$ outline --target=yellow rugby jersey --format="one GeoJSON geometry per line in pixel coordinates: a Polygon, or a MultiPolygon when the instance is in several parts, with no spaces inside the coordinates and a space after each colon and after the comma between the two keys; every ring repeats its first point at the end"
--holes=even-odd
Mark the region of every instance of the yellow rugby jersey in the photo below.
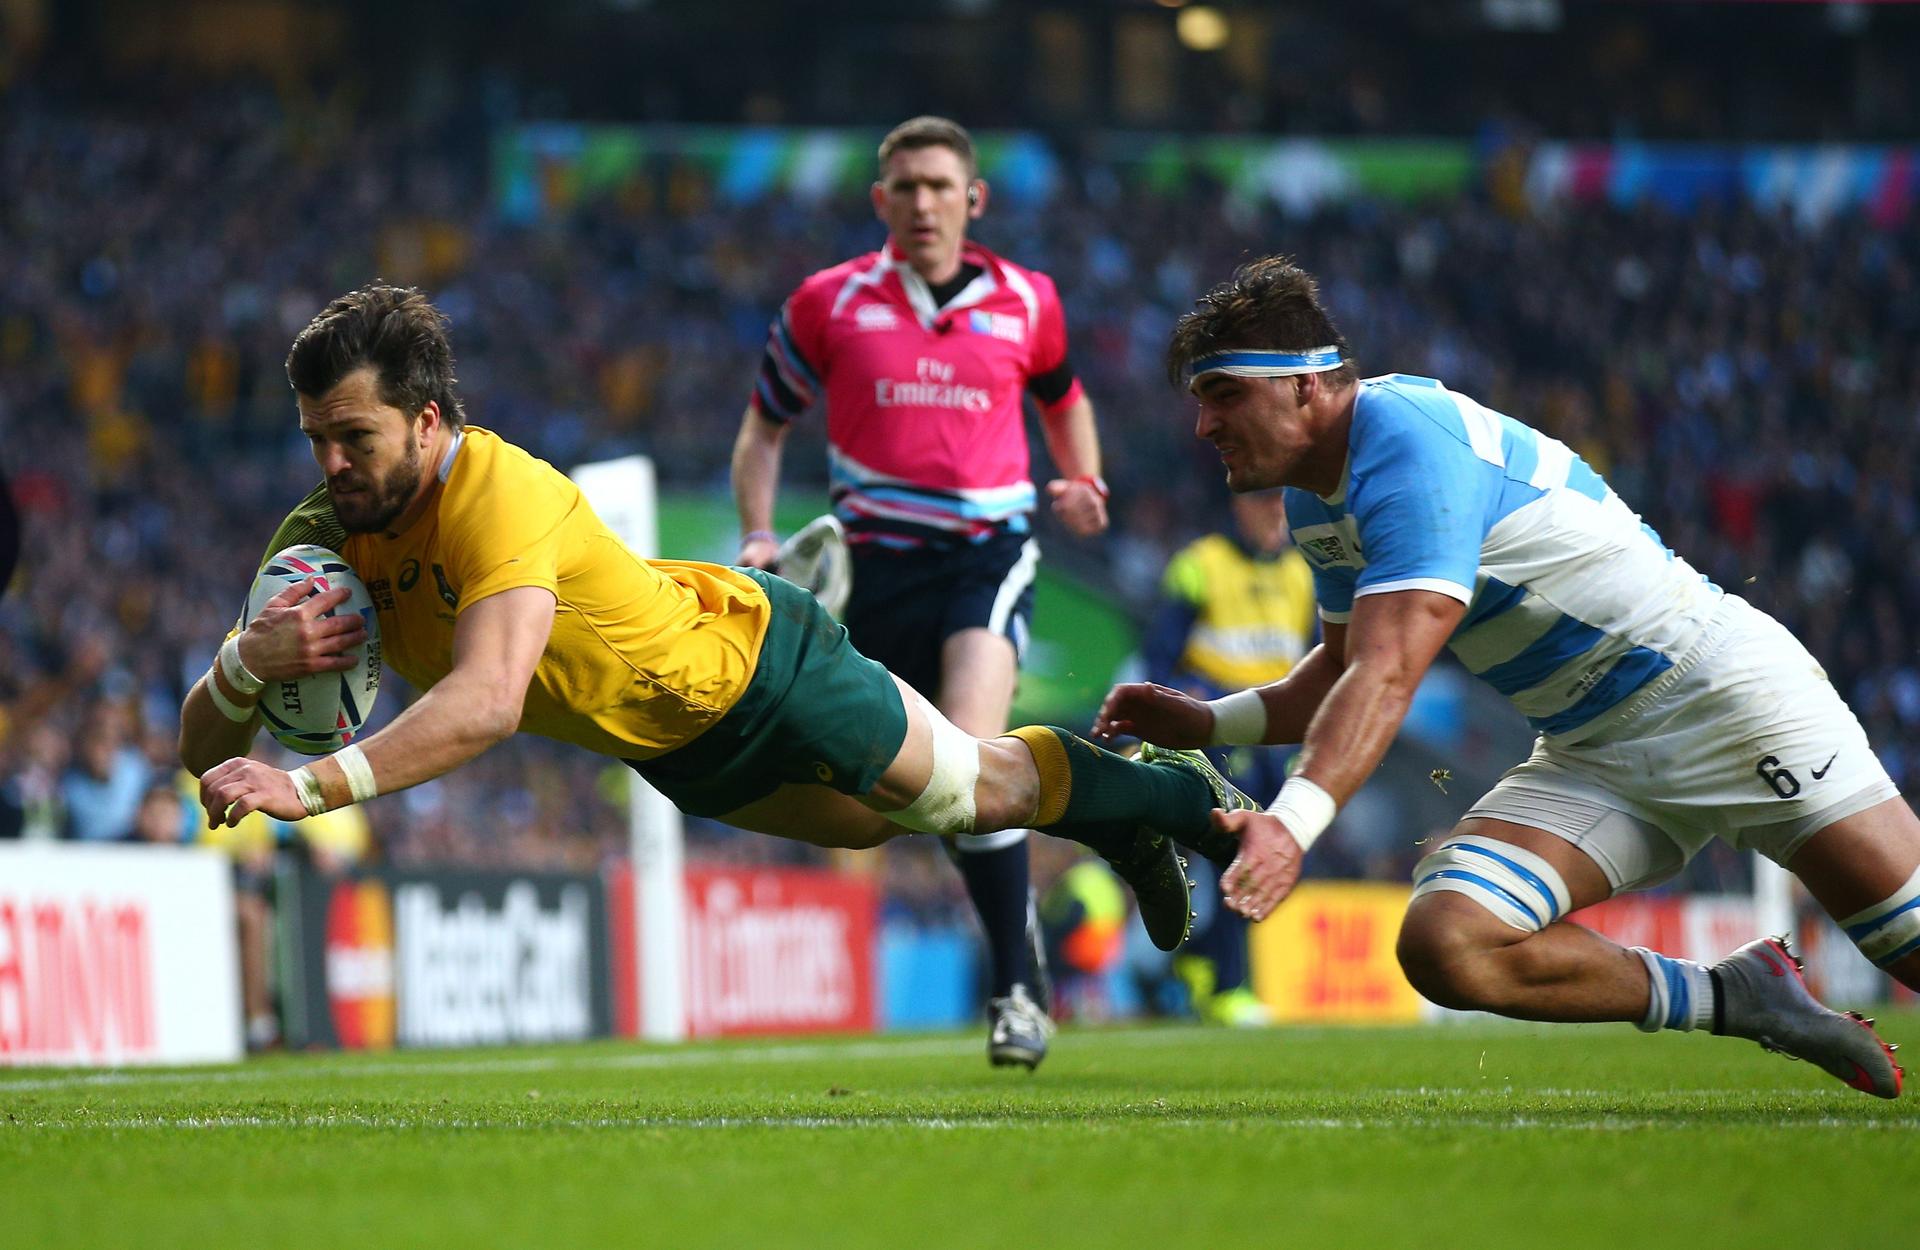
{"type": "Polygon", "coordinates": [[[486,430],[468,425],[450,455],[426,512],[401,534],[347,534],[336,519],[324,483],[299,505],[275,534],[266,555],[300,543],[316,543],[341,553],[367,586],[378,614],[384,663],[418,688],[428,688],[452,670],[455,617],[468,605],[510,589],[536,585],[554,592],[557,603],[552,631],[527,692],[520,730],[621,758],[646,759],[685,744],[720,718],[741,697],[754,674],[772,606],[757,582],[731,569],[707,563],[640,559],[598,518],[573,482],[551,466],[486,430]]]}
{"type": "Polygon", "coordinates": [[[1164,593],[1190,604],[1197,613],[1178,666],[1224,689],[1241,689],[1268,684],[1285,676],[1310,647],[1316,622],[1316,604],[1310,567],[1301,553],[1290,544],[1274,557],[1251,555],[1228,536],[1215,533],[1194,541],[1173,557],[1163,578],[1164,593]]]}

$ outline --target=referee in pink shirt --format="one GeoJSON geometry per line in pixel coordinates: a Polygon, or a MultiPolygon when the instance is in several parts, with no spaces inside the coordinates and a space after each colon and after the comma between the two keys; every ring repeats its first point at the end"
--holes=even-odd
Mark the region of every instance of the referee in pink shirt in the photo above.
{"type": "MultiPolygon", "coordinates": [[[[881,249],[811,275],[786,301],[776,319],[734,449],[731,474],[743,533],[739,564],[767,568],[779,551],[771,520],[787,425],[824,400],[833,509],[846,531],[855,575],[844,618],[855,646],[929,696],[958,727],[979,736],[1004,733],[1029,630],[1038,547],[1030,526],[1036,497],[1027,448],[1024,404],[1031,396],[1058,476],[1046,484],[1053,514],[1076,536],[1096,536],[1109,523],[1093,409],[1069,363],[1063,310],[1051,278],[1007,261],[967,238],[968,223],[982,216],[990,200],[967,130],[951,120],[924,115],[897,126],[881,143],[872,203],[889,236],[881,249]]],[[[1034,1068],[1044,1058],[1052,1027],[1028,879],[1026,830],[960,837],[952,849],[988,939],[991,967],[989,1059],[1034,1068]]]]}

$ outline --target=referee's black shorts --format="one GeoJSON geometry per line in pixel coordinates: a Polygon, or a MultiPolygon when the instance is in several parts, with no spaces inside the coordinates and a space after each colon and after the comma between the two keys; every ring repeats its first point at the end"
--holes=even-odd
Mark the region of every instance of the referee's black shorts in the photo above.
{"type": "Polygon", "coordinates": [[[854,544],[852,590],[843,618],[855,647],[896,674],[929,699],[938,698],[941,674],[941,650],[947,638],[967,628],[985,628],[1012,641],[1017,658],[1024,658],[1029,639],[1039,547],[1031,534],[1000,533],[983,541],[951,547],[900,551],[869,544],[854,544]]]}

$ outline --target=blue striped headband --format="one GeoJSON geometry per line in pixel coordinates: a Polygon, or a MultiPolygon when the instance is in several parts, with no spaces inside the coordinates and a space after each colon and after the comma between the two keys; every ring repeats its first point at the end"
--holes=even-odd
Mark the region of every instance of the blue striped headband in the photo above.
{"type": "Polygon", "coordinates": [[[1260,349],[1235,349],[1216,352],[1197,358],[1189,366],[1189,386],[1205,374],[1220,373],[1245,377],[1282,377],[1329,371],[1340,367],[1344,362],[1337,346],[1325,346],[1302,353],[1260,349]]]}

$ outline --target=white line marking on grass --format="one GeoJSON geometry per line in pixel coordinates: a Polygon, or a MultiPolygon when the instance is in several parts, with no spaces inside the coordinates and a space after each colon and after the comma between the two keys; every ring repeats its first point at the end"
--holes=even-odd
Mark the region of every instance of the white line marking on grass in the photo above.
{"type": "MultiPolygon", "coordinates": [[[[698,1130],[776,1129],[809,1131],[909,1129],[923,1131],[1038,1129],[1066,1128],[1097,1132],[1136,1131],[1147,1127],[1210,1131],[1226,1128],[1313,1131],[1457,1129],[1534,1132],[1610,1132],[1711,1127],[1706,1125],[1643,1117],[1613,1116],[1577,1120],[1447,1115],[1393,1116],[1379,1119],[1319,1117],[1152,1118],[1091,1120],[1077,1115],[1001,1117],[847,1116],[652,1116],[536,1119],[434,1118],[338,1112],[273,1118],[259,1115],[72,1117],[34,1119],[0,1127],[105,1131],[260,1129],[338,1129],[387,1131],[698,1130]]],[[[1825,1116],[1817,1119],[1759,1121],[1743,1126],[1763,1129],[1915,1131],[1920,1120],[1859,1120],[1825,1116]]]]}
{"type": "MultiPolygon", "coordinates": [[[[0,1079],[0,1097],[9,1091],[32,1091],[80,1087],[198,1083],[247,1083],[266,1080],[350,1076],[461,1075],[607,1069],[647,1069],[846,1059],[871,1060],[971,1055],[980,1045],[974,1038],[909,1038],[896,1040],[851,1039],[828,1042],[728,1046],[696,1043],[685,1049],[614,1054],[546,1055],[479,1059],[433,1058],[430,1051],[410,1051],[419,1059],[361,1061],[347,1055],[300,1056],[300,1063],[277,1062],[236,1068],[184,1069],[121,1069],[21,1079],[0,1079]]],[[[1119,1032],[1089,1030],[1083,1036],[1099,1039],[1101,1044],[1186,1046],[1227,1037],[1227,1030],[1159,1028],[1119,1032]]]]}
{"type": "Polygon", "coordinates": [[[971,1039],[925,1039],[917,1041],[887,1042],[866,1041],[762,1046],[709,1047],[624,1054],[588,1054],[560,1057],[550,1055],[491,1059],[435,1059],[359,1062],[330,1057],[303,1064],[284,1064],[208,1070],[118,1070],[18,1080],[0,1080],[0,1095],[16,1090],[28,1091],[77,1087],[196,1083],[224,1083],[325,1077],[461,1075],[607,1069],[651,1069],[839,1059],[865,1060],[971,1054],[979,1045],[971,1039]]]}

